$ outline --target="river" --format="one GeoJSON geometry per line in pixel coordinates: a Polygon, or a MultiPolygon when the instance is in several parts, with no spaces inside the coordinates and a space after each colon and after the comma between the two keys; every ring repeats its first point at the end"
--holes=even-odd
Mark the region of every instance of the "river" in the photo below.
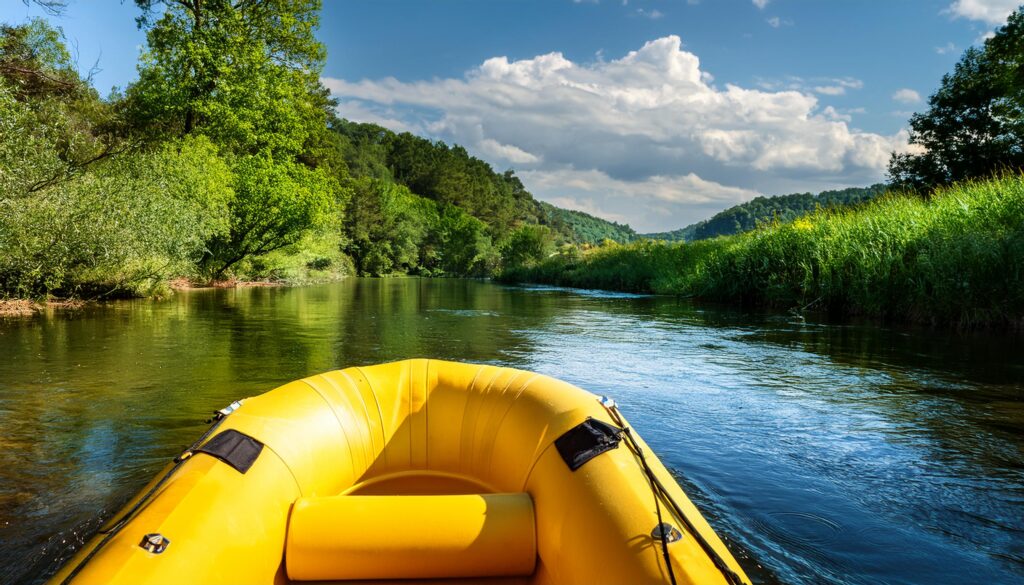
{"type": "Polygon", "coordinates": [[[507,287],[479,281],[410,279],[350,279],[325,286],[184,291],[167,300],[121,301],[0,322],[0,583],[37,583],[53,572],[75,547],[202,431],[209,412],[238,398],[260,393],[290,380],[341,367],[417,357],[492,363],[543,372],[613,398],[759,583],[986,584],[1024,583],[1024,344],[1019,337],[952,334],[864,325],[833,325],[776,314],[753,314],[693,305],[670,298],[533,287],[507,287]]]}

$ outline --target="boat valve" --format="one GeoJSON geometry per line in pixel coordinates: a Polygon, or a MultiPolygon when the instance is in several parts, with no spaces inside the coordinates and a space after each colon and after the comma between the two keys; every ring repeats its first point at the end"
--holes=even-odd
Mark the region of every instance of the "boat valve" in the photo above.
{"type": "Polygon", "coordinates": [[[659,541],[663,540],[667,543],[673,543],[682,539],[682,533],[671,524],[663,522],[655,526],[651,533],[652,538],[659,541]]]}
{"type": "Polygon", "coordinates": [[[170,540],[158,533],[152,533],[144,536],[139,546],[151,553],[158,554],[162,553],[170,543],[170,540]]]}

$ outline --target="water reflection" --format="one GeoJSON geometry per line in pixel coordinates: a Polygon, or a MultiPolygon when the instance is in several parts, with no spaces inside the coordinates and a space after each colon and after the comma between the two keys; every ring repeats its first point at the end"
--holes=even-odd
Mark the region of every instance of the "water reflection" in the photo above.
{"type": "Polygon", "coordinates": [[[344,366],[423,356],[494,363],[537,370],[613,396],[721,532],[736,545],[752,575],[761,582],[822,583],[1005,583],[1024,582],[1024,349],[1017,338],[963,337],[869,326],[804,323],[787,316],[751,314],[693,306],[673,299],[543,288],[511,288],[466,280],[350,280],[333,285],[303,288],[193,291],[162,302],[132,301],[24,320],[0,321],[0,529],[0,582],[34,582],[59,562],[63,550],[96,529],[96,516],[119,506],[198,433],[209,410],[299,377],[344,366]]]}

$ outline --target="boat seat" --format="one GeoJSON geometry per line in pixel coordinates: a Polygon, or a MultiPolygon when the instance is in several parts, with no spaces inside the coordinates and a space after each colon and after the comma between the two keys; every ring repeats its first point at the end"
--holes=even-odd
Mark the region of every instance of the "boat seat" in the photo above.
{"type": "Polygon", "coordinates": [[[534,571],[537,557],[535,513],[531,497],[525,493],[506,494],[414,495],[347,495],[299,498],[294,504],[288,524],[285,557],[288,579],[295,581],[359,580],[427,578],[439,579],[530,576],[534,571]]]}

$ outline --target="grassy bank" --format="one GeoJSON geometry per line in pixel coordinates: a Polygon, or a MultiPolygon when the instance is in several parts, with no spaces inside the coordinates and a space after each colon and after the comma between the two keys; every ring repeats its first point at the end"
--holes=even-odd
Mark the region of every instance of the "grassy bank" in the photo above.
{"type": "Polygon", "coordinates": [[[701,299],[778,307],[811,307],[837,314],[874,316],[892,320],[920,322],[959,327],[998,326],[1020,327],[1024,322],[1024,176],[1014,175],[995,180],[968,183],[935,192],[928,200],[906,196],[888,196],[857,208],[821,211],[792,222],[771,224],[744,234],[685,244],[644,241],[627,245],[607,245],[583,252],[570,250],[533,265],[504,270],[501,279],[507,282],[529,282],[614,290],[679,294],[701,299]]]}

